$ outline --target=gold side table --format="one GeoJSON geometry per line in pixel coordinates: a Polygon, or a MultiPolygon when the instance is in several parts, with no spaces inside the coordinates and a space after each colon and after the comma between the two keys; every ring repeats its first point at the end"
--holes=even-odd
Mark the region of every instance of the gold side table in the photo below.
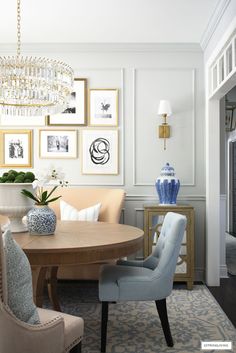
{"type": "Polygon", "coordinates": [[[187,220],[187,224],[186,229],[177,264],[174,279],[174,281],[182,281],[187,283],[187,288],[192,290],[194,279],[194,208],[189,205],[167,205],[165,206],[157,204],[151,203],[144,203],[144,258],[151,254],[153,246],[155,246],[157,240],[160,233],[165,214],[168,212],[174,212],[182,214],[186,216],[187,220]]]}

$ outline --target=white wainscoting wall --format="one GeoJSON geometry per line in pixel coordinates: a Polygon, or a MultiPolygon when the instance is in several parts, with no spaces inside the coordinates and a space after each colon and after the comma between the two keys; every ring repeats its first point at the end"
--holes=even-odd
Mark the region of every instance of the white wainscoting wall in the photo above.
{"type": "MultiPolygon", "coordinates": [[[[204,152],[205,148],[204,113],[204,85],[203,54],[200,46],[192,44],[181,45],[103,44],[90,45],[68,44],[60,44],[44,45],[25,45],[24,52],[28,55],[42,55],[63,60],[73,67],[78,78],[88,78],[88,88],[119,88],[119,174],[114,176],[108,175],[81,175],[81,149],[80,140],[82,127],[65,127],[78,130],[78,159],[58,159],[52,160],[39,158],[39,130],[43,128],[54,129],[63,129],[63,127],[14,126],[14,128],[33,129],[33,169],[36,173],[48,170],[52,165],[56,168],[61,167],[66,174],[66,178],[71,185],[119,187],[124,188],[127,196],[122,216],[124,223],[143,227],[143,204],[147,201],[158,201],[154,185],[161,168],[166,162],[170,162],[174,167],[181,183],[178,202],[193,205],[195,209],[195,259],[196,279],[203,279],[205,266],[205,159],[204,152]],[[169,99],[172,105],[173,114],[168,120],[171,126],[171,138],[167,140],[167,150],[163,150],[163,140],[158,139],[158,127],[162,122],[162,118],[157,116],[158,106],[160,99],[169,99]]],[[[0,46],[0,55],[12,54],[14,47],[10,45],[0,46]]],[[[13,128],[12,126],[4,125],[2,120],[1,129],[13,128]]],[[[1,172],[6,171],[2,167],[1,172]]]]}

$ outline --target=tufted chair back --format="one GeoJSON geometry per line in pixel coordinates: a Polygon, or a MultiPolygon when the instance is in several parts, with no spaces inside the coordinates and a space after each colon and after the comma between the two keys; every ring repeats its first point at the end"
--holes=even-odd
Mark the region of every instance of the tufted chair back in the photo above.
{"type": "Polygon", "coordinates": [[[169,212],[165,217],[159,238],[155,248],[152,254],[152,256],[156,257],[158,262],[157,266],[155,270],[156,273],[161,273],[167,275],[174,274],[178,257],[180,252],[181,243],[183,238],[184,232],[186,225],[186,221],[187,223],[186,217],[172,212],[169,212]]]}
{"type": "Polygon", "coordinates": [[[108,303],[110,302],[134,300],[143,301],[155,300],[157,308],[166,340],[168,346],[173,347],[173,341],[169,326],[166,304],[166,299],[171,293],[173,285],[173,279],[177,261],[186,225],[186,216],[170,212],[166,214],[156,246],[153,252],[148,258],[143,261],[129,260],[119,260],[116,265],[104,265],[101,271],[99,283],[99,298],[102,302],[102,314],[101,347],[101,352],[105,352],[106,348],[106,336],[108,312],[108,303]]]}
{"type": "Polygon", "coordinates": [[[185,216],[172,212],[168,212],[165,217],[157,243],[151,255],[145,259],[142,266],[154,270],[152,275],[154,282],[158,277],[158,283],[160,278],[165,279],[165,290],[170,293],[172,289],[173,283],[173,279],[176,267],[177,260],[179,255],[182,241],[187,221],[185,216]]]}

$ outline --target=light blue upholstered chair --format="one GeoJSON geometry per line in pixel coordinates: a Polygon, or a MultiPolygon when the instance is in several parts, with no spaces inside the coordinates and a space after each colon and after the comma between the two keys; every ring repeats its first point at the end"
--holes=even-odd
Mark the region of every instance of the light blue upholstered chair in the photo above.
{"type": "Polygon", "coordinates": [[[165,338],[168,346],[173,347],[173,341],[169,325],[166,304],[166,299],[171,293],[173,285],[173,279],[183,237],[186,225],[186,216],[170,212],[166,214],[156,246],[152,254],[143,261],[131,261],[119,260],[116,265],[104,265],[101,270],[99,282],[99,298],[102,303],[101,347],[101,352],[106,352],[107,325],[108,317],[108,306],[109,302],[126,301],[155,301],[165,338]]]}

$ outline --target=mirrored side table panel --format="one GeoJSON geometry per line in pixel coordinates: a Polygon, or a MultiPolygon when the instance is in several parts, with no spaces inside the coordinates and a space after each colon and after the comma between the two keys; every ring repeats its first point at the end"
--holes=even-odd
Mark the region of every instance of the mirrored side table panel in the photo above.
{"type": "Polygon", "coordinates": [[[144,256],[145,258],[152,253],[153,248],[155,245],[160,234],[163,221],[164,217],[167,212],[174,212],[179,213],[185,215],[187,219],[187,223],[181,248],[176,268],[175,276],[173,281],[186,282],[187,284],[187,289],[193,289],[194,273],[194,208],[189,205],[179,205],[173,206],[169,205],[165,206],[160,205],[151,203],[145,203],[144,206],[144,256]]]}

